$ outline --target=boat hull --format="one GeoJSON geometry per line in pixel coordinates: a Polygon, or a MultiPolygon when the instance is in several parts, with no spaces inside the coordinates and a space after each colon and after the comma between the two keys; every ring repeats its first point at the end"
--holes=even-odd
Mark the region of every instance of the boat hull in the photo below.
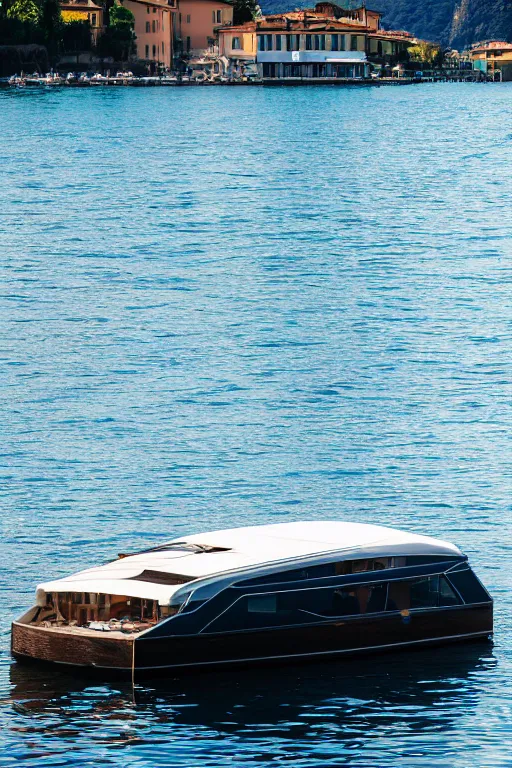
{"type": "Polygon", "coordinates": [[[402,650],[421,646],[484,639],[493,632],[492,604],[485,604],[373,616],[364,616],[300,626],[226,633],[152,637],[151,631],[139,637],[111,638],[98,633],[80,637],[80,630],[71,635],[64,630],[34,628],[14,622],[13,627],[12,654],[19,659],[30,658],[105,670],[131,672],[133,666],[138,675],[197,668],[315,659],[402,650]]]}
{"type": "Polygon", "coordinates": [[[67,628],[51,628],[32,626],[18,622],[12,622],[11,647],[13,656],[18,659],[27,658],[76,666],[86,666],[107,669],[131,669],[133,661],[133,637],[111,637],[90,631],[71,631],[67,628]]]}

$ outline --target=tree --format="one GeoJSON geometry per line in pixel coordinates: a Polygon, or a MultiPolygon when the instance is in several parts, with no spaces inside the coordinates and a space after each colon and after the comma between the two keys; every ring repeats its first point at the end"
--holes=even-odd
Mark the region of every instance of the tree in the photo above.
{"type": "Polygon", "coordinates": [[[43,33],[45,42],[51,56],[57,53],[62,41],[62,32],[63,24],[60,6],[58,0],[43,0],[40,15],[40,19],[39,23],[43,33]]]}
{"type": "Polygon", "coordinates": [[[110,10],[110,26],[118,28],[128,28],[133,31],[135,24],[135,18],[133,13],[127,8],[117,3],[115,3],[110,10]]]}
{"type": "Polygon", "coordinates": [[[97,47],[99,55],[105,57],[110,56],[119,61],[126,61],[135,52],[135,36],[134,32],[135,18],[132,12],[128,9],[116,3],[111,8],[109,14],[109,25],[98,40],[97,47]]]}
{"type": "Polygon", "coordinates": [[[18,19],[23,22],[27,22],[36,25],[39,20],[39,6],[32,0],[14,0],[14,1],[7,10],[7,18],[18,19]]]}
{"type": "Polygon", "coordinates": [[[92,39],[90,22],[87,20],[70,20],[63,25],[62,36],[63,47],[66,52],[78,53],[91,50],[92,39]]]}
{"type": "Polygon", "coordinates": [[[412,46],[407,50],[412,61],[421,62],[431,67],[438,66],[442,63],[443,55],[440,46],[420,40],[416,45],[412,46]]]}
{"type": "Polygon", "coordinates": [[[241,24],[253,20],[262,14],[260,8],[255,0],[234,0],[233,7],[233,24],[241,24]]]}

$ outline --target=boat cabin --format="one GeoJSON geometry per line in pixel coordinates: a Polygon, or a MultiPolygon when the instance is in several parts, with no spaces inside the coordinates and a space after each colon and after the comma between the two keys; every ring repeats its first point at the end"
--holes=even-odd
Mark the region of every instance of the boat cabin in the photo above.
{"type": "MultiPolygon", "coordinates": [[[[87,655],[80,663],[125,668],[128,655],[125,645],[112,643],[121,640],[133,642],[132,661],[141,670],[356,652],[428,643],[487,637],[492,631],[492,600],[468,564],[466,556],[453,544],[428,537],[378,526],[324,521],[272,525],[213,532],[173,541],[148,550],[120,555],[116,561],[38,586],[35,607],[13,624],[13,650],[16,656],[37,656],[37,634],[28,635],[34,630],[73,635],[75,649],[87,637],[87,655]],[[111,640],[111,662],[100,664],[95,657],[94,637],[111,640]]],[[[49,660],[59,661],[63,649],[52,651],[47,642],[40,644],[49,660]]]]}

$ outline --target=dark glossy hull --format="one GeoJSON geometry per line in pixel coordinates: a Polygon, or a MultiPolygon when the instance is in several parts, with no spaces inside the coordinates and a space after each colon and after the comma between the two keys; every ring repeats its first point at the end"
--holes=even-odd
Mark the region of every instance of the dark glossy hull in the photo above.
{"type": "Polygon", "coordinates": [[[80,637],[50,630],[36,629],[17,623],[13,624],[13,655],[20,660],[29,658],[103,670],[131,673],[133,664],[138,675],[186,669],[271,662],[329,658],[406,649],[428,645],[482,639],[489,636],[493,629],[492,603],[480,605],[421,610],[404,615],[397,613],[368,616],[283,628],[226,633],[160,637],[152,637],[150,633],[135,639],[133,654],[133,638],[115,640],[103,635],[80,637]]]}
{"type": "Polygon", "coordinates": [[[150,633],[135,642],[135,665],[138,670],[160,669],[269,661],[280,659],[302,659],[375,652],[412,647],[418,645],[484,638],[490,635],[493,629],[492,604],[477,606],[468,606],[412,612],[405,617],[400,614],[356,617],[335,622],[278,629],[151,639],[150,633]]]}

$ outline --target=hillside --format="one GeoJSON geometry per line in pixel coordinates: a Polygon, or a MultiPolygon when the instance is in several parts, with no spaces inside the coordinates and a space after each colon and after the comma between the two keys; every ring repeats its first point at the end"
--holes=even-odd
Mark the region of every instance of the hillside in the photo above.
{"type": "MultiPolygon", "coordinates": [[[[422,38],[460,49],[474,42],[485,39],[500,39],[512,41],[512,0],[422,0],[371,0],[368,7],[374,7],[383,12],[382,26],[389,29],[405,29],[422,38]]],[[[264,0],[261,4],[263,13],[275,13],[302,7],[311,7],[315,2],[284,0],[264,0]]]]}

